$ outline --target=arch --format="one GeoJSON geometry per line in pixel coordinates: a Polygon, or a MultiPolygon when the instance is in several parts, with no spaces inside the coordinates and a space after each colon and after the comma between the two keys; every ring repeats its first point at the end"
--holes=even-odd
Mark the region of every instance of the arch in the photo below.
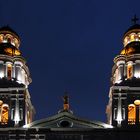
{"type": "Polygon", "coordinates": [[[136,120],[136,106],[133,104],[129,104],[128,107],[128,124],[135,124],[136,120]]]}
{"type": "Polygon", "coordinates": [[[9,63],[7,65],[7,78],[10,80],[12,77],[12,65],[13,64],[9,63]]]}
{"type": "Polygon", "coordinates": [[[128,80],[130,78],[132,78],[133,74],[133,64],[132,63],[128,63],[127,68],[127,76],[128,80]]]}

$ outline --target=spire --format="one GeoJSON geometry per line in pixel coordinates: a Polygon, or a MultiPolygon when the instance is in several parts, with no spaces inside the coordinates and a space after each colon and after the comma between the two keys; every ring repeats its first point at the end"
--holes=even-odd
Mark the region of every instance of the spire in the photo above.
{"type": "Polygon", "coordinates": [[[132,21],[134,25],[136,25],[138,20],[140,19],[138,17],[137,19],[136,13],[133,18],[130,20],[132,21]]]}
{"type": "Polygon", "coordinates": [[[68,92],[65,91],[64,95],[65,94],[63,97],[63,110],[68,111],[69,109],[69,101],[68,92]]]}

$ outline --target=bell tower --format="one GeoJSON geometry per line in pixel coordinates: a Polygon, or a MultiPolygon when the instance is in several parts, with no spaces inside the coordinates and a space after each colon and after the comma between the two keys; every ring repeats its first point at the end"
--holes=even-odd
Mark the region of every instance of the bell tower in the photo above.
{"type": "Polygon", "coordinates": [[[123,39],[123,43],[124,47],[120,53],[120,54],[115,57],[114,60],[114,65],[112,69],[111,85],[109,95],[109,102],[106,109],[108,123],[116,127],[136,127],[140,126],[140,25],[136,23],[138,19],[137,20],[136,16],[131,20],[135,23],[124,33],[123,39]]]}
{"type": "Polygon", "coordinates": [[[34,113],[34,107],[33,107],[30,99],[30,95],[28,91],[28,86],[31,82],[30,74],[24,58],[23,58],[19,49],[20,43],[20,39],[17,33],[10,28],[10,27],[7,26],[5,27],[0,28],[0,127],[20,127],[29,123],[32,122],[33,117],[34,113]]]}

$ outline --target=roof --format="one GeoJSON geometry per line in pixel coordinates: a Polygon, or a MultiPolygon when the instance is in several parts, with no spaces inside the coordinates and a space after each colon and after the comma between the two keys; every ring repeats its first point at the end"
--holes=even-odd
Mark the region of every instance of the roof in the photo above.
{"type": "Polygon", "coordinates": [[[139,24],[135,24],[131,26],[130,26],[124,34],[124,35],[128,32],[132,30],[139,29],[140,29],[140,25],[139,24]]]}
{"type": "Polygon", "coordinates": [[[8,31],[15,34],[19,39],[19,36],[11,27],[7,25],[8,26],[4,26],[0,28],[0,32],[3,31],[8,31]]]}
{"type": "Polygon", "coordinates": [[[61,111],[61,112],[55,115],[54,116],[39,120],[35,121],[30,124],[26,126],[23,127],[35,128],[33,127],[38,128],[59,128],[57,129],[62,128],[60,129],[65,128],[72,128],[70,129],[75,128],[111,128],[113,127],[109,125],[102,122],[96,121],[91,121],[84,119],[82,119],[73,115],[73,113],[69,111],[61,111]]]}

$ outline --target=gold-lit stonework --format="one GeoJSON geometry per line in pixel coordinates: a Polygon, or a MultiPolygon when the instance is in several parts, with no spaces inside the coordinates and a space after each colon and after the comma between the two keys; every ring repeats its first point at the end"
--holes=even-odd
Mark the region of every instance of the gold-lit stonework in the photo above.
{"type": "Polygon", "coordinates": [[[122,50],[120,54],[123,55],[128,55],[132,54],[136,52],[136,51],[137,50],[132,47],[128,47],[126,48],[125,48],[122,50]]]}
{"type": "Polygon", "coordinates": [[[139,106],[140,104],[140,100],[136,100],[135,99],[134,104],[139,106]]]}
{"type": "Polygon", "coordinates": [[[136,106],[134,104],[130,104],[128,107],[128,123],[131,124],[135,124],[136,120],[136,106]]]}
{"type": "Polygon", "coordinates": [[[129,33],[131,34],[128,33],[125,37],[123,42],[124,46],[124,47],[128,45],[130,43],[136,41],[140,42],[140,30],[137,31],[135,28],[135,32],[129,33]]]}
{"type": "Polygon", "coordinates": [[[128,64],[127,69],[127,76],[128,80],[130,78],[132,78],[133,74],[133,68],[132,64],[128,64]]]}
{"type": "Polygon", "coordinates": [[[20,51],[18,49],[6,48],[3,50],[5,51],[7,55],[13,56],[17,56],[21,55],[20,51]]]}
{"type": "Polygon", "coordinates": [[[12,75],[12,66],[13,65],[9,64],[7,66],[7,75],[8,79],[11,79],[12,75]]]}
{"type": "Polygon", "coordinates": [[[9,107],[6,103],[5,105],[1,99],[0,101],[0,124],[4,125],[8,123],[8,117],[9,115],[8,116],[9,112],[9,107]]]}
{"type": "Polygon", "coordinates": [[[20,40],[19,39],[16,35],[10,32],[4,31],[0,31],[0,43],[9,43],[16,47],[17,48],[18,48],[20,44],[20,40]]]}

